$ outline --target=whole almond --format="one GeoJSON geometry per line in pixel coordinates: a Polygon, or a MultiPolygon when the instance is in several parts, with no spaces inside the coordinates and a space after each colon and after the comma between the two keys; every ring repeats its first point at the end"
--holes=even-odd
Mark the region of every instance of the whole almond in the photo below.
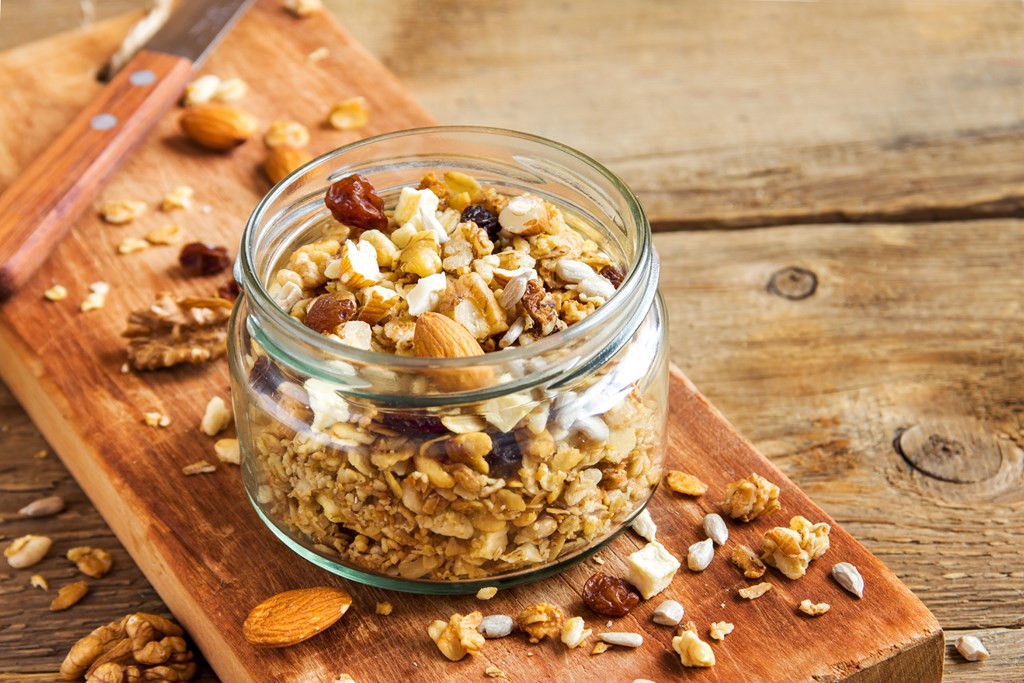
{"type": "Polygon", "coordinates": [[[244,634],[247,641],[256,647],[287,647],[306,640],[334,624],[348,609],[352,602],[351,596],[342,589],[327,587],[316,587],[288,591],[272,596],[254,607],[244,622],[244,634]]]}
{"type": "Polygon", "coordinates": [[[179,119],[179,124],[186,135],[201,146],[214,151],[227,151],[243,143],[258,132],[258,121],[251,114],[233,106],[214,104],[201,104],[186,109],[179,119]]]}
{"type": "Polygon", "coordinates": [[[311,155],[304,150],[293,147],[283,146],[269,147],[263,168],[265,174],[272,184],[276,184],[286,177],[295,170],[311,160],[311,155]]]}
{"type": "MultiPolygon", "coordinates": [[[[418,315],[413,338],[413,349],[416,356],[423,358],[460,358],[484,355],[483,349],[474,337],[463,325],[444,315],[429,311],[418,315]]],[[[486,384],[491,378],[492,374],[489,368],[469,368],[460,370],[431,370],[429,374],[441,389],[452,392],[470,390],[486,384]]]]}

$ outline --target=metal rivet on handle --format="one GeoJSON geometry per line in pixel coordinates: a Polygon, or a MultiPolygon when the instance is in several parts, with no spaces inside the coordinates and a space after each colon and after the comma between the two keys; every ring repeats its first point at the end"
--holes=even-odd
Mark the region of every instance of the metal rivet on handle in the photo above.
{"type": "Polygon", "coordinates": [[[156,77],[155,73],[149,70],[139,70],[130,74],[129,81],[133,86],[145,86],[150,85],[156,81],[156,77]]]}
{"type": "Polygon", "coordinates": [[[93,117],[90,122],[90,127],[95,130],[100,131],[110,130],[117,125],[118,121],[117,117],[108,113],[102,113],[93,117]]]}

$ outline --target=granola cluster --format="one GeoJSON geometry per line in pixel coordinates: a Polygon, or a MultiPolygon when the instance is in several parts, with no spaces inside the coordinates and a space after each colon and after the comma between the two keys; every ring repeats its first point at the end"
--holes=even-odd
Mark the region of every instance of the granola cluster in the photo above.
{"type": "MultiPolygon", "coordinates": [[[[598,542],[619,528],[648,497],[660,478],[662,411],[636,367],[613,359],[568,389],[552,391],[542,387],[431,411],[402,410],[345,398],[344,389],[317,378],[292,377],[254,342],[249,354],[250,414],[258,502],[269,515],[338,561],[370,571],[414,579],[477,579],[542,565],[598,542]]],[[[609,256],[551,204],[533,196],[506,197],[462,174],[447,173],[442,180],[428,173],[418,188],[405,187],[390,208],[364,179],[354,175],[335,183],[325,198],[332,214],[312,243],[301,245],[286,256],[268,286],[272,297],[291,315],[333,342],[378,352],[429,357],[469,356],[532,343],[584,319],[612,295],[624,276],[609,256]]],[[[409,392],[454,392],[475,381],[473,372],[426,371],[409,392]]]]}

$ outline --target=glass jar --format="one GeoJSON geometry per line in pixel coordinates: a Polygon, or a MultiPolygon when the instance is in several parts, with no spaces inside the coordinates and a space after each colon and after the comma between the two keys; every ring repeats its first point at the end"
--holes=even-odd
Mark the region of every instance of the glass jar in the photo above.
{"type": "Polygon", "coordinates": [[[246,491],[265,524],[298,555],[342,576],[379,587],[423,593],[466,593],[488,585],[504,587],[547,576],[593,553],[627,527],[643,509],[661,478],[667,390],[667,321],[658,290],[658,266],[648,222],[635,196],[620,180],[594,160],[554,142],[515,132],[483,128],[443,127],[398,132],[364,140],[317,158],[282,181],[260,202],[245,227],[236,274],[243,293],[233,314],[229,344],[232,390],[246,491]],[[460,171],[507,195],[531,193],[557,205],[573,228],[596,242],[626,271],[623,282],[604,304],[576,324],[526,345],[467,358],[424,358],[361,350],[324,338],[284,312],[270,296],[269,282],[293,249],[316,240],[330,216],[322,200],[330,183],[354,172],[367,177],[390,207],[403,186],[416,185],[425,171],[460,171]],[[476,442],[469,434],[486,434],[488,453],[464,453],[458,446],[476,442]],[[451,377],[473,378],[471,382],[450,382],[451,377]]]}

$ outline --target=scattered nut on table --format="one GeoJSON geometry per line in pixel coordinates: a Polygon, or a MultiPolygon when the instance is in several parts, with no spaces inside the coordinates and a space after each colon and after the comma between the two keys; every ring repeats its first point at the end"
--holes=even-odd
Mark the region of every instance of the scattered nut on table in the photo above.
{"type": "Polygon", "coordinates": [[[649,510],[645,508],[632,522],[631,527],[639,536],[649,542],[656,541],[656,536],[657,528],[650,514],[649,510]]]}
{"type": "Polygon", "coordinates": [[[541,602],[526,608],[517,616],[517,626],[530,636],[530,642],[535,643],[547,637],[556,637],[560,636],[562,625],[565,618],[564,612],[556,606],[541,602]]]}
{"type": "Polygon", "coordinates": [[[112,555],[107,550],[85,546],[70,548],[66,555],[67,559],[75,563],[79,571],[92,578],[100,578],[110,571],[113,561],[112,555]]]}
{"type": "Polygon", "coordinates": [[[763,582],[761,583],[739,589],[738,592],[739,596],[748,600],[752,600],[760,597],[773,588],[770,582],[763,582]]]}
{"type": "Polygon", "coordinates": [[[729,536],[728,528],[723,518],[716,513],[709,513],[703,518],[702,527],[708,537],[717,545],[721,546],[725,544],[729,536]]]}
{"type": "Polygon", "coordinates": [[[781,506],[779,499],[780,488],[760,475],[752,473],[749,477],[731,483],[726,487],[724,500],[721,504],[722,512],[732,518],[745,522],[749,522],[759,517],[779,510],[781,506]]]}
{"type": "Polygon", "coordinates": [[[253,646],[273,648],[291,646],[308,639],[334,624],[346,613],[352,603],[351,596],[343,589],[331,587],[315,587],[287,591],[272,596],[255,606],[250,612],[243,625],[244,637],[253,646]]]}
{"type": "Polygon", "coordinates": [[[714,555],[714,541],[709,538],[691,545],[688,550],[687,561],[687,565],[690,570],[699,572],[705,570],[710,564],[714,555]]]}
{"type": "Polygon", "coordinates": [[[643,645],[643,638],[641,634],[629,632],[606,632],[598,635],[600,640],[611,645],[633,648],[637,648],[643,645]]]}
{"type": "Polygon", "coordinates": [[[19,514],[31,517],[45,517],[60,513],[65,509],[65,501],[61,496],[55,495],[37,499],[26,505],[19,510],[19,514]]]}
{"type": "Polygon", "coordinates": [[[66,680],[76,680],[85,675],[89,683],[104,683],[142,681],[157,683],[173,683],[192,680],[196,671],[193,655],[184,639],[184,631],[173,622],[157,615],[140,612],[128,615],[119,620],[100,627],[78,641],[69,651],[60,667],[60,676],[66,680]]]}
{"type": "Polygon", "coordinates": [[[581,646],[592,634],[592,629],[586,629],[584,621],[582,617],[576,616],[565,621],[562,627],[560,638],[563,643],[570,649],[581,646]]]}
{"type": "Polygon", "coordinates": [[[732,633],[735,627],[733,623],[722,621],[720,622],[714,622],[710,625],[709,632],[710,638],[714,640],[723,641],[728,634],[732,633]]]}
{"type": "Polygon", "coordinates": [[[966,635],[958,638],[955,642],[955,646],[958,652],[968,661],[974,662],[981,661],[988,659],[990,654],[981,641],[976,636],[970,635],[966,635]]]}
{"type": "Polygon", "coordinates": [[[202,418],[200,424],[200,430],[205,434],[209,436],[214,436],[229,427],[232,421],[232,417],[223,398],[219,396],[214,396],[208,401],[202,418]]]}
{"type": "Polygon", "coordinates": [[[706,493],[708,486],[696,476],[679,470],[670,470],[666,477],[666,482],[671,490],[685,495],[697,497],[704,495],[706,493]]]}
{"type": "Polygon", "coordinates": [[[494,639],[506,637],[511,634],[514,626],[514,621],[511,616],[503,615],[489,615],[482,618],[481,622],[477,628],[478,632],[487,639],[494,639]]]}
{"type": "Polygon", "coordinates": [[[468,654],[474,656],[479,655],[485,641],[484,637],[477,630],[482,621],[482,613],[474,611],[464,616],[457,613],[451,616],[442,630],[438,630],[434,623],[428,631],[438,648],[445,657],[452,661],[459,661],[468,654]]]}
{"type": "Polygon", "coordinates": [[[759,578],[763,576],[766,571],[766,566],[752,549],[745,545],[739,544],[734,548],[730,558],[731,562],[741,571],[746,578],[759,578]]]}
{"type": "Polygon", "coordinates": [[[83,580],[62,586],[58,591],[57,595],[53,600],[49,608],[52,611],[62,611],[68,609],[81,600],[89,591],[89,585],[83,580]]]}
{"type": "Polygon", "coordinates": [[[824,614],[830,610],[830,605],[827,603],[812,603],[808,598],[801,601],[798,607],[799,611],[810,616],[819,616],[824,614]]]}
{"type": "Polygon", "coordinates": [[[52,545],[52,541],[49,537],[37,535],[25,535],[14,540],[5,548],[4,553],[8,563],[13,568],[18,569],[30,567],[42,560],[52,545]]]}
{"type": "Polygon", "coordinates": [[[800,515],[791,518],[790,527],[775,527],[767,531],[763,536],[761,558],[763,562],[776,568],[790,579],[799,579],[805,574],[810,561],[818,558],[826,552],[830,545],[829,538],[830,526],[825,523],[813,524],[800,515]]]}
{"type": "Polygon", "coordinates": [[[852,564],[845,562],[840,562],[832,567],[832,576],[843,588],[858,598],[863,598],[864,586],[864,580],[858,569],[852,564]]]}
{"type": "Polygon", "coordinates": [[[656,608],[652,614],[652,621],[660,625],[675,626],[681,622],[685,612],[684,607],[678,602],[674,600],[665,600],[656,608]]]}
{"type": "Polygon", "coordinates": [[[716,662],[713,650],[709,644],[701,640],[693,623],[688,623],[686,628],[678,635],[673,638],[672,643],[673,650],[679,655],[681,664],[685,667],[704,668],[714,666],[716,662]]]}

